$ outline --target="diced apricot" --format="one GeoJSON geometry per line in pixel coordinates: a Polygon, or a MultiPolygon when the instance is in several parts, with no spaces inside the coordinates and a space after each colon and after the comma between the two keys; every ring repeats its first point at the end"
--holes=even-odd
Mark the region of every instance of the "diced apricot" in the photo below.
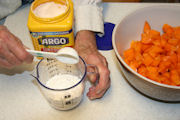
{"type": "Polygon", "coordinates": [[[151,38],[152,39],[160,39],[160,32],[159,32],[155,30],[151,30],[149,33],[149,35],[151,38]]]}
{"type": "Polygon", "coordinates": [[[142,44],[141,48],[142,50],[142,52],[148,51],[146,50],[148,49],[153,46],[152,45],[152,44],[142,44]]]}
{"type": "Polygon", "coordinates": [[[148,34],[144,33],[142,33],[141,36],[141,40],[143,44],[148,44],[152,43],[152,39],[148,34]]]}
{"type": "Polygon", "coordinates": [[[151,64],[152,66],[157,67],[158,67],[159,63],[160,65],[161,60],[161,56],[159,55],[157,56],[156,56],[151,64]]]}
{"type": "Polygon", "coordinates": [[[173,26],[167,25],[169,24],[164,24],[163,26],[163,30],[166,34],[167,32],[167,35],[171,37],[173,35],[174,31],[172,27],[173,26]]]}
{"type": "Polygon", "coordinates": [[[151,28],[148,22],[146,21],[145,20],[143,32],[146,33],[148,33],[151,29],[151,28]]]}
{"type": "Polygon", "coordinates": [[[129,61],[133,60],[135,56],[133,55],[135,55],[134,52],[135,54],[134,49],[131,48],[125,51],[124,52],[124,56],[127,61],[129,61]]]}
{"type": "Polygon", "coordinates": [[[168,40],[168,43],[174,46],[178,45],[178,41],[179,43],[178,39],[174,38],[172,38],[168,40]]]}
{"type": "Polygon", "coordinates": [[[158,76],[159,76],[158,72],[158,68],[156,67],[147,67],[147,77],[153,80],[158,80],[158,76]]]}
{"type": "Polygon", "coordinates": [[[139,66],[138,62],[134,60],[130,62],[129,66],[135,71],[137,71],[137,69],[139,66]]]}
{"type": "Polygon", "coordinates": [[[180,40],[180,27],[175,27],[174,30],[174,34],[175,38],[180,40]]]}
{"type": "Polygon", "coordinates": [[[149,54],[145,53],[144,55],[143,53],[143,64],[146,66],[152,65],[151,64],[153,61],[153,59],[149,54]]]}
{"type": "Polygon", "coordinates": [[[139,41],[138,40],[135,44],[134,51],[135,49],[135,52],[141,53],[142,51],[141,47],[142,49],[142,43],[139,41]]]}
{"type": "Polygon", "coordinates": [[[170,72],[171,74],[170,78],[171,80],[172,81],[177,85],[180,85],[180,77],[177,71],[175,70],[173,70],[170,72]]]}
{"type": "Polygon", "coordinates": [[[157,46],[152,46],[149,50],[148,52],[153,58],[157,56],[159,54],[163,52],[163,49],[161,47],[157,46]]]}
{"type": "Polygon", "coordinates": [[[132,69],[145,77],[146,77],[160,83],[169,85],[180,86],[180,26],[174,27],[173,27],[168,24],[164,24],[162,28],[164,32],[161,36],[160,31],[153,30],[147,21],[145,21],[144,25],[143,32],[141,35],[141,40],[139,41],[132,41],[131,43],[131,47],[125,51],[124,52],[124,59],[125,61],[132,69]]]}
{"type": "Polygon", "coordinates": [[[147,73],[147,70],[145,66],[143,65],[142,65],[138,68],[137,72],[145,77],[146,77],[147,73]]]}

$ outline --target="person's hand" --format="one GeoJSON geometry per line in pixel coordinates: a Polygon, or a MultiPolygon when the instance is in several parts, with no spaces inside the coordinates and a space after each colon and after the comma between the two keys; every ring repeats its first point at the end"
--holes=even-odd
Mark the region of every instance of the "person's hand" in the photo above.
{"type": "Polygon", "coordinates": [[[95,84],[91,87],[90,88],[88,93],[87,94],[88,98],[92,100],[92,99],[101,98],[105,93],[110,86],[110,76],[109,78],[110,72],[108,68],[108,64],[105,57],[101,55],[97,49],[96,43],[96,39],[94,33],[90,31],[84,30],[83,31],[79,31],[76,36],[75,44],[75,48],[78,52],[79,55],[84,59],[87,64],[92,64],[97,66],[99,73],[99,79],[98,79],[94,76],[90,76],[89,78],[91,82],[95,84]]]}
{"type": "Polygon", "coordinates": [[[26,51],[21,41],[6,28],[5,26],[1,25],[0,26],[0,66],[2,67],[9,68],[9,69],[15,66],[22,64],[23,62],[30,63],[32,62],[33,58],[34,57],[27,52],[26,51]]]}

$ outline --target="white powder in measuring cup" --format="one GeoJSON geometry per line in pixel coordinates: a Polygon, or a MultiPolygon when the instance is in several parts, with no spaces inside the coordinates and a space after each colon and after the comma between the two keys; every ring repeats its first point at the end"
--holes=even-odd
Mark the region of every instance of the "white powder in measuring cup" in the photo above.
{"type": "Polygon", "coordinates": [[[46,86],[50,88],[57,89],[63,89],[71,87],[78,83],[80,80],[77,76],[72,75],[68,74],[65,74],[61,75],[56,75],[50,79],[46,82],[46,86]]]}
{"type": "MultiPolygon", "coordinates": [[[[71,109],[79,104],[82,98],[84,89],[84,85],[82,81],[81,83],[74,87],[70,89],[62,91],[48,91],[45,93],[47,98],[49,99],[51,105],[55,108],[61,110],[66,110],[71,109]]],[[[46,86],[53,89],[63,89],[71,87],[78,83],[80,80],[81,79],[76,76],[68,74],[64,74],[62,75],[56,75],[50,79],[46,82],[46,86]]]]}
{"type": "Polygon", "coordinates": [[[60,15],[66,11],[67,7],[68,6],[60,4],[53,2],[47,2],[42,4],[41,4],[33,10],[34,14],[39,17],[44,18],[49,18],[56,17],[56,16],[60,15]]]}

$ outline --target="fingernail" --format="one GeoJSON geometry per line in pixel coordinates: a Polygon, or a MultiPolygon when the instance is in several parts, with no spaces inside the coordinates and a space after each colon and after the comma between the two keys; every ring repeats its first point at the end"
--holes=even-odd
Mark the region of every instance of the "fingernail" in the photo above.
{"type": "Polygon", "coordinates": [[[95,93],[97,94],[101,93],[102,90],[99,90],[95,93]]]}
{"type": "Polygon", "coordinates": [[[95,87],[91,87],[92,88],[88,89],[92,91],[95,90],[95,87]]]}
{"type": "Polygon", "coordinates": [[[90,95],[89,99],[92,100],[95,98],[91,96],[90,95]]]}
{"type": "Polygon", "coordinates": [[[89,91],[86,95],[89,97],[90,96],[89,93],[89,91]]]}

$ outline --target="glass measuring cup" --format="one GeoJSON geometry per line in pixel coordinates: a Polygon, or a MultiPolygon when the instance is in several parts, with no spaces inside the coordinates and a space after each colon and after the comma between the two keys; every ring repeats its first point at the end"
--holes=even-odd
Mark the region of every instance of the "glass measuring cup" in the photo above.
{"type": "MultiPolygon", "coordinates": [[[[39,84],[40,88],[41,91],[44,96],[50,105],[51,106],[56,109],[59,110],[68,110],[73,108],[80,104],[81,101],[83,96],[85,86],[84,82],[87,74],[94,74],[98,76],[98,71],[97,67],[93,65],[89,65],[85,63],[83,59],[80,56],[79,62],[76,64],[66,64],[59,61],[55,59],[42,59],[37,65],[35,70],[36,74],[37,75],[33,75],[37,80],[39,84]],[[68,79],[76,77],[78,80],[72,84],[66,87],[60,88],[56,88],[50,87],[47,85],[48,81],[54,77],[55,77],[59,76],[61,79],[62,81],[62,76],[66,75],[68,78],[68,79]],[[69,76],[73,76],[73,77],[69,77],[69,76]]],[[[61,85],[61,80],[60,83],[61,85]]],[[[62,83],[63,85],[63,80],[62,83]]]]}

